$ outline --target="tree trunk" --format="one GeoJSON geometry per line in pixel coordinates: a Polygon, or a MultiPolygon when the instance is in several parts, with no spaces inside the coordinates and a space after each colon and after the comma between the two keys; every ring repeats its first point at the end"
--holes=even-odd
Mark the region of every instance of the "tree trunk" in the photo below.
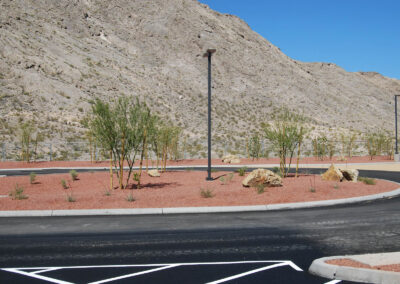
{"type": "Polygon", "coordinates": [[[110,151],[110,190],[114,189],[113,188],[113,160],[112,156],[113,154],[111,149],[110,151]]]}
{"type": "Polygon", "coordinates": [[[298,175],[299,163],[300,158],[300,154],[301,142],[299,142],[298,147],[297,162],[296,168],[296,172],[295,176],[297,179],[298,175]]]}
{"type": "Polygon", "coordinates": [[[120,189],[124,189],[123,182],[123,171],[124,157],[125,137],[125,133],[123,133],[121,141],[121,153],[119,167],[120,165],[119,185],[120,189]]]}
{"type": "Polygon", "coordinates": [[[144,154],[146,146],[146,130],[144,130],[143,146],[142,147],[141,155],[139,167],[139,177],[137,183],[138,181],[137,188],[138,189],[140,189],[140,183],[142,171],[142,167],[143,163],[144,154]]]}

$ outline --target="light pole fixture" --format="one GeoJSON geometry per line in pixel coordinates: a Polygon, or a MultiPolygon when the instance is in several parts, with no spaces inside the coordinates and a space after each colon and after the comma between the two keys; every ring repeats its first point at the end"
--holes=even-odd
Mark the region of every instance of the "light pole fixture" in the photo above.
{"type": "Polygon", "coordinates": [[[395,98],[395,150],[394,161],[396,162],[400,162],[400,156],[398,150],[398,128],[397,117],[398,119],[397,110],[397,97],[399,97],[400,95],[396,95],[394,96],[395,98]]]}
{"type": "Polygon", "coordinates": [[[211,62],[212,54],[216,52],[216,49],[207,49],[206,53],[202,56],[208,58],[208,166],[207,170],[208,174],[206,180],[211,181],[214,179],[211,176],[211,62]]]}

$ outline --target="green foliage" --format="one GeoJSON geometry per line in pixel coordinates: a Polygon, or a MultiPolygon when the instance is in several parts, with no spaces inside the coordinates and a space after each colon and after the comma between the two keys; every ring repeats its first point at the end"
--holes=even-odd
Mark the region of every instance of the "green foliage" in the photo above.
{"type": "Polygon", "coordinates": [[[27,199],[28,197],[28,196],[23,194],[24,190],[23,187],[16,184],[14,190],[9,193],[9,196],[14,200],[20,200],[27,199]]]}
{"type": "Polygon", "coordinates": [[[261,194],[265,192],[265,189],[266,185],[262,184],[258,184],[256,187],[258,195],[259,194],[261,194]]]}
{"type": "Polygon", "coordinates": [[[335,189],[339,189],[340,187],[336,182],[333,187],[335,189]]]}
{"type": "Polygon", "coordinates": [[[375,179],[366,177],[358,177],[358,181],[360,181],[364,183],[364,184],[371,185],[375,185],[376,183],[375,179]]]}
{"type": "Polygon", "coordinates": [[[282,109],[276,117],[275,121],[271,124],[267,124],[263,123],[262,126],[266,137],[271,143],[275,152],[278,153],[280,160],[280,170],[282,177],[286,177],[290,170],[290,167],[295,150],[298,146],[303,140],[306,133],[306,130],[304,126],[304,122],[305,118],[301,115],[292,113],[286,109],[282,109]],[[288,162],[285,160],[289,158],[288,162]]]}
{"type": "Polygon", "coordinates": [[[353,133],[353,134],[346,135],[342,133],[340,136],[340,140],[342,145],[341,154],[342,156],[347,155],[350,159],[352,156],[352,154],[355,149],[355,141],[357,137],[357,135],[353,133]]]}
{"type": "Polygon", "coordinates": [[[234,176],[234,174],[233,173],[229,173],[227,176],[227,181],[228,183],[231,182],[234,176]]]}
{"type": "Polygon", "coordinates": [[[104,195],[107,196],[111,196],[111,191],[109,190],[105,190],[104,195]]]}
{"type": "Polygon", "coordinates": [[[68,189],[69,187],[69,186],[66,181],[67,180],[61,179],[61,181],[60,181],[63,188],[64,189],[68,189]]]}
{"type": "Polygon", "coordinates": [[[26,123],[21,123],[19,126],[19,134],[22,152],[21,153],[21,160],[23,161],[30,162],[31,155],[32,155],[30,147],[31,145],[33,133],[34,133],[36,129],[35,128],[33,122],[24,122],[26,123]]]}
{"type": "Polygon", "coordinates": [[[72,193],[68,194],[67,195],[66,200],[69,202],[76,202],[76,198],[74,197],[72,193]]]}
{"type": "Polygon", "coordinates": [[[132,193],[129,193],[127,197],[126,196],[126,201],[131,202],[133,202],[137,200],[134,198],[132,193]]]}
{"type": "Polygon", "coordinates": [[[244,167],[240,168],[237,170],[239,175],[240,176],[244,176],[247,169],[247,167],[244,167]]]}
{"type": "Polygon", "coordinates": [[[313,153],[314,157],[318,157],[319,160],[323,160],[326,155],[327,155],[328,149],[328,140],[326,136],[322,136],[312,139],[313,151],[313,153]]]}
{"type": "Polygon", "coordinates": [[[226,181],[225,176],[221,176],[219,179],[221,183],[225,185],[226,183],[226,181]]]}
{"type": "Polygon", "coordinates": [[[136,182],[140,181],[139,180],[139,173],[135,172],[134,174],[133,172],[133,180],[136,182]]]}
{"type": "Polygon", "coordinates": [[[31,172],[29,176],[30,178],[30,184],[33,184],[35,181],[36,177],[36,173],[32,172],[31,172]]]}
{"type": "Polygon", "coordinates": [[[76,181],[78,178],[78,172],[77,174],[76,170],[72,170],[69,172],[73,181],[76,181]]]}
{"type": "Polygon", "coordinates": [[[214,194],[212,189],[206,188],[208,189],[201,188],[200,190],[200,194],[202,198],[211,198],[215,196],[215,194],[214,194]]]}
{"type": "Polygon", "coordinates": [[[252,159],[252,160],[257,159],[259,159],[261,151],[261,143],[260,138],[258,133],[256,133],[250,138],[249,145],[249,154],[252,159]]]}
{"type": "Polygon", "coordinates": [[[384,153],[390,157],[390,159],[393,154],[394,144],[394,139],[388,135],[383,132],[370,132],[365,135],[364,140],[365,138],[365,146],[367,149],[371,160],[372,160],[374,156],[379,155],[378,156],[383,154],[384,153]]]}

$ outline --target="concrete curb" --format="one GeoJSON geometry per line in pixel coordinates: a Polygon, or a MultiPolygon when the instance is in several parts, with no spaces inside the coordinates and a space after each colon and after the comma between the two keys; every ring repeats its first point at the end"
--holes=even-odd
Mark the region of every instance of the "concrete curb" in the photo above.
{"type": "Polygon", "coordinates": [[[361,268],[350,267],[334,265],[325,263],[325,261],[329,260],[345,258],[349,258],[349,256],[336,256],[334,257],[326,257],[314,260],[311,265],[309,269],[310,273],[315,275],[331,279],[335,279],[367,283],[392,284],[400,283],[400,272],[395,272],[378,270],[361,268]]]}
{"type": "Polygon", "coordinates": [[[111,215],[157,215],[180,214],[222,213],[265,211],[286,210],[311,208],[316,207],[322,207],[363,202],[368,201],[399,196],[400,196],[400,188],[395,190],[388,192],[365,196],[341,199],[319,201],[303,202],[265,205],[245,206],[224,206],[202,207],[182,207],[160,208],[143,208],[121,209],[93,209],[71,210],[31,210],[9,211],[0,211],[0,217],[33,217],[56,216],[88,216],[111,215]]]}

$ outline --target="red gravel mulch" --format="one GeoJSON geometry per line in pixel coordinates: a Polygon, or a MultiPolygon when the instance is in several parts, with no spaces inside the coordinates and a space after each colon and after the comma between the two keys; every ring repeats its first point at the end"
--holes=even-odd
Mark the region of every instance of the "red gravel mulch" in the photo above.
{"type": "MultiPolygon", "coordinates": [[[[283,187],[265,188],[265,193],[258,193],[255,188],[244,188],[241,183],[244,178],[235,173],[231,181],[222,182],[218,177],[225,175],[225,180],[229,180],[229,172],[216,172],[211,175],[217,179],[213,181],[205,181],[206,172],[196,171],[167,171],[157,178],[150,178],[145,171],[142,176],[142,189],[136,189],[132,178],[129,185],[129,189],[113,189],[110,196],[104,195],[109,187],[109,174],[105,172],[90,172],[78,174],[79,180],[72,181],[70,174],[37,175],[35,183],[30,185],[29,176],[0,178],[0,210],[86,209],[105,208],[153,208],[199,206],[223,206],[256,205],[336,199],[368,195],[397,189],[399,185],[388,181],[376,180],[376,185],[367,185],[361,182],[332,182],[322,181],[320,176],[303,175],[297,178],[289,177],[283,180],[283,187]],[[29,198],[24,200],[13,200],[7,195],[15,188],[16,184],[24,188],[24,193],[29,198]],[[211,189],[215,197],[209,198],[203,198],[200,194],[201,189],[211,189]],[[70,186],[69,190],[61,187],[61,179],[65,179],[70,186]],[[67,202],[67,196],[72,194],[77,202],[67,202]],[[131,194],[135,198],[135,202],[129,202],[125,199],[131,194]],[[315,192],[309,188],[315,188],[315,192]]],[[[114,185],[117,185],[117,180],[114,176],[114,185]]]]}
{"type": "Polygon", "coordinates": [[[329,264],[341,266],[345,266],[359,268],[371,269],[387,271],[400,272],[400,264],[383,265],[379,266],[371,266],[351,259],[345,258],[341,259],[339,259],[324,261],[329,264]]]}

